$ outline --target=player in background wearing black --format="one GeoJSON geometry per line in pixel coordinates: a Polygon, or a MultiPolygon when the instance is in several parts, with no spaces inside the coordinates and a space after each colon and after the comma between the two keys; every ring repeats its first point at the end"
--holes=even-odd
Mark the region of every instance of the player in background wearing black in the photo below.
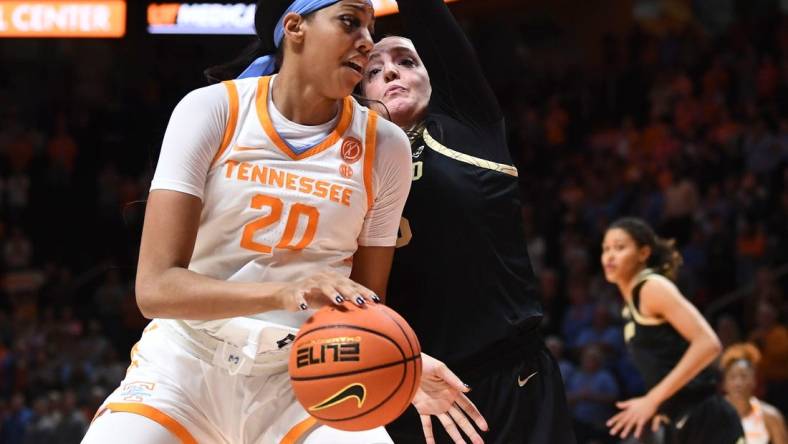
{"type": "MultiPolygon", "coordinates": [[[[442,0],[398,0],[407,37],[386,37],[376,44],[366,69],[361,92],[369,99],[380,101],[384,106],[371,104],[410,135],[414,173],[411,191],[405,209],[386,302],[408,319],[417,333],[424,350],[445,362],[472,388],[469,395],[487,420],[489,432],[482,434],[487,443],[575,443],[559,369],[545,346],[538,329],[543,315],[522,229],[517,171],[513,166],[507,145],[502,111],[486,80],[471,45],[442,0]]],[[[457,411],[437,416],[451,436],[436,427],[435,442],[450,442],[460,437],[455,422],[473,442],[480,442],[476,429],[457,411]]],[[[413,408],[387,428],[395,442],[419,443],[423,429],[413,408]]],[[[429,417],[420,418],[426,430],[430,425],[429,417]]]]}
{"type": "Polygon", "coordinates": [[[606,231],[603,242],[601,259],[606,279],[618,286],[625,302],[625,324],[624,333],[627,346],[647,388],[646,395],[616,403],[621,411],[609,420],[610,433],[625,438],[632,435],[642,443],[697,444],[703,443],[730,444],[744,443],[744,433],[736,411],[717,391],[717,377],[711,365],[721,350],[719,339],[699,312],[680,292],[671,280],[682,260],[671,241],[658,238],[652,229],[640,219],[624,218],[613,223],[606,231]]]}

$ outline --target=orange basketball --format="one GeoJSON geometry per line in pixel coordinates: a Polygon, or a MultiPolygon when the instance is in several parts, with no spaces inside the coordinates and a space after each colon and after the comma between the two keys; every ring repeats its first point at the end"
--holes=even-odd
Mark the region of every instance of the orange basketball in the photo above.
{"type": "Polygon", "coordinates": [[[399,314],[382,304],[369,304],[362,308],[350,303],[340,306],[325,307],[315,313],[302,327],[293,344],[289,362],[289,374],[296,397],[309,414],[330,427],[348,431],[367,430],[388,424],[402,414],[409,405],[419,385],[421,370],[420,346],[413,330],[399,314]]]}

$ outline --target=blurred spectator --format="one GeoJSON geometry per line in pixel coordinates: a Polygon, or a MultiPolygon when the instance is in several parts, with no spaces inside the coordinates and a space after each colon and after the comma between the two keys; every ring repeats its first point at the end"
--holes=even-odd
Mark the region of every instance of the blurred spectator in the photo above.
{"type": "Polygon", "coordinates": [[[542,300],[544,315],[542,323],[542,329],[548,333],[559,333],[563,308],[565,301],[561,300],[560,287],[560,278],[557,272],[552,269],[545,269],[538,275],[540,286],[540,293],[542,300]]]}
{"type": "Polygon", "coordinates": [[[123,301],[128,292],[127,283],[121,280],[121,276],[118,268],[111,268],[106,272],[103,283],[97,288],[93,298],[93,303],[95,304],[97,313],[102,318],[112,322],[117,322],[120,317],[123,301]]]}
{"type": "Polygon", "coordinates": [[[7,269],[16,270],[29,268],[32,263],[33,255],[33,249],[31,241],[25,235],[21,228],[15,226],[11,228],[10,235],[4,246],[3,255],[4,263],[7,269]]]}
{"type": "Polygon", "coordinates": [[[726,348],[731,345],[742,341],[741,332],[735,319],[731,316],[726,314],[721,316],[717,319],[715,331],[720,341],[723,348],[726,348]]]}
{"type": "Polygon", "coordinates": [[[87,430],[88,420],[85,416],[82,410],[78,407],[76,393],[72,390],[65,391],[60,409],[61,420],[55,432],[57,438],[54,442],[62,444],[79,443],[87,430]]]}
{"type": "MultiPolygon", "coordinates": [[[[602,277],[597,260],[602,232],[611,220],[624,215],[640,216],[659,228],[659,235],[676,238],[685,260],[677,284],[692,302],[716,319],[715,328],[724,344],[752,337],[765,354],[760,375],[767,383],[767,400],[786,409],[786,343],[788,234],[788,5],[778,10],[775,2],[690,1],[699,23],[691,23],[687,6],[678,24],[635,24],[629,32],[603,37],[550,17],[551,32],[536,31],[530,15],[507,14],[505,22],[467,19],[472,43],[497,50],[478,53],[491,72],[506,120],[513,161],[519,169],[523,210],[524,233],[543,299],[545,331],[567,383],[607,385],[609,376],[621,397],[640,395],[643,383],[622,348],[617,320],[621,297],[602,277]],[[496,55],[516,41],[516,55],[503,62],[496,55]],[[721,308],[715,304],[732,295],[740,298],[721,308]],[[574,44],[575,36],[589,41],[581,52],[574,44]],[[578,370],[577,345],[587,370],[578,370]],[[596,61],[594,41],[603,42],[596,61]]],[[[148,321],[136,309],[133,281],[144,203],[169,113],[184,94],[205,84],[199,72],[204,61],[218,62],[237,48],[238,40],[131,39],[104,42],[38,40],[2,45],[0,71],[0,343],[0,443],[24,443],[29,423],[32,436],[47,433],[48,421],[59,415],[58,435],[73,437],[123,375],[130,347],[148,321]],[[35,400],[36,410],[47,410],[46,421],[35,415],[25,400],[35,400]],[[43,69],[33,54],[45,54],[49,63],[43,69]],[[173,61],[153,66],[146,62],[151,58],[173,61]],[[49,393],[62,393],[60,401],[51,404],[49,393]]],[[[605,404],[576,396],[589,392],[575,390],[574,407],[592,424],[580,423],[585,437],[600,431],[595,416],[605,404]]]]}
{"type": "Polygon", "coordinates": [[[100,386],[109,387],[115,385],[122,380],[125,374],[127,366],[120,360],[118,354],[114,349],[110,348],[104,352],[92,373],[92,383],[100,386]]]}
{"type": "Polygon", "coordinates": [[[574,341],[573,346],[580,349],[585,348],[590,345],[596,345],[604,352],[607,357],[614,358],[620,355],[624,350],[624,340],[621,326],[611,324],[611,315],[608,307],[601,305],[597,305],[594,311],[592,325],[581,330],[581,331],[574,341]]]}
{"type": "Polygon", "coordinates": [[[725,349],[720,360],[720,368],[723,374],[723,389],[727,399],[736,410],[741,420],[745,435],[746,441],[752,444],[765,443],[785,443],[788,439],[785,422],[780,413],[771,405],[760,400],[756,396],[756,373],[760,359],[760,354],[755,346],[748,343],[737,343],[725,349]]]}
{"type": "Polygon", "coordinates": [[[562,147],[567,141],[567,131],[569,123],[569,115],[562,105],[558,96],[555,96],[550,99],[545,120],[546,138],[548,144],[552,147],[562,147]]]}
{"type": "Polygon", "coordinates": [[[573,340],[578,337],[581,331],[591,326],[593,320],[595,309],[595,305],[590,299],[587,282],[579,280],[573,280],[568,283],[569,307],[564,317],[562,325],[562,333],[564,337],[573,340]]]}
{"type": "Polygon", "coordinates": [[[766,175],[773,171],[781,160],[782,154],[777,140],[767,129],[766,124],[762,119],[758,119],[753,125],[751,130],[744,139],[743,150],[746,157],[746,164],[748,170],[758,175],[766,175]]]}
{"type": "Polygon", "coordinates": [[[20,393],[15,393],[11,399],[8,411],[3,421],[0,430],[0,436],[4,444],[24,444],[25,434],[28,424],[30,424],[34,417],[33,411],[25,406],[25,401],[24,396],[20,393]]]}
{"type": "Polygon", "coordinates": [[[12,173],[5,179],[3,189],[5,193],[5,201],[7,206],[7,210],[9,220],[15,222],[21,222],[30,202],[31,185],[31,178],[27,172],[17,171],[12,173]]]}
{"type": "Polygon", "coordinates": [[[619,399],[619,387],[612,375],[603,368],[604,353],[597,347],[592,345],[583,349],[580,368],[568,379],[566,387],[568,401],[577,425],[577,437],[579,442],[586,442],[584,440],[606,438],[608,435],[605,423],[614,413],[614,402],[619,399]]]}
{"type": "Polygon", "coordinates": [[[56,438],[56,430],[59,425],[61,419],[58,412],[52,408],[52,403],[58,402],[57,395],[54,395],[52,400],[42,395],[33,401],[33,417],[28,426],[25,435],[24,444],[46,444],[55,442],[56,438]]]}
{"type": "Polygon", "coordinates": [[[60,186],[66,186],[70,185],[72,173],[74,172],[76,159],[78,155],[78,148],[74,138],[68,133],[65,113],[60,112],[55,118],[55,127],[54,132],[47,145],[47,155],[50,169],[49,174],[50,185],[55,187],[60,186]]]}
{"type": "Polygon", "coordinates": [[[774,305],[766,301],[761,301],[758,306],[757,311],[756,326],[750,335],[749,340],[755,343],[761,351],[762,357],[759,368],[761,379],[766,383],[766,394],[765,399],[783,411],[788,410],[788,328],[778,321],[778,313],[774,305]]]}
{"type": "Polygon", "coordinates": [[[688,242],[693,226],[693,217],[697,209],[700,199],[696,184],[689,177],[676,175],[665,190],[664,219],[660,235],[675,239],[680,247],[688,242]]]}
{"type": "Polygon", "coordinates": [[[572,378],[575,371],[575,366],[568,360],[564,356],[564,343],[558,336],[548,336],[545,341],[546,346],[558,364],[561,374],[565,384],[572,378]]]}

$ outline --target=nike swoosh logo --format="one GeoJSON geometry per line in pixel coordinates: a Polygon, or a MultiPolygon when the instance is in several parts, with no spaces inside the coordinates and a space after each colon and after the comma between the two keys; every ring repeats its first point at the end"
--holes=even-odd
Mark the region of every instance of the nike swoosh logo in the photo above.
{"type": "Polygon", "coordinates": [[[518,376],[517,380],[519,387],[524,387],[531,378],[535,376],[538,372],[535,372],[523,379],[519,376],[518,376]]]}
{"type": "Polygon", "coordinates": [[[366,392],[365,386],[359,383],[355,383],[347,386],[325,400],[309,408],[309,411],[316,411],[325,409],[341,403],[349,399],[354,398],[356,399],[358,408],[362,407],[365,400],[366,392]]]}

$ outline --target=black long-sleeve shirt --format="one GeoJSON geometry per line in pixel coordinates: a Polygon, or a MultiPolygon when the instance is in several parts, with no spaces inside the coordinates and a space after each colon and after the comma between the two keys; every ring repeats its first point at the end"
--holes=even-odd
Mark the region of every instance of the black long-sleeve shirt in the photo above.
{"type": "Polygon", "coordinates": [[[424,351],[448,363],[454,369],[468,369],[524,344],[542,315],[523,232],[517,178],[508,152],[502,111],[484,76],[471,45],[442,0],[399,0],[400,13],[406,27],[406,36],[411,38],[429,73],[433,90],[422,135],[413,142],[414,182],[404,211],[400,242],[394,261],[387,302],[409,321],[418,335],[424,351]]]}

